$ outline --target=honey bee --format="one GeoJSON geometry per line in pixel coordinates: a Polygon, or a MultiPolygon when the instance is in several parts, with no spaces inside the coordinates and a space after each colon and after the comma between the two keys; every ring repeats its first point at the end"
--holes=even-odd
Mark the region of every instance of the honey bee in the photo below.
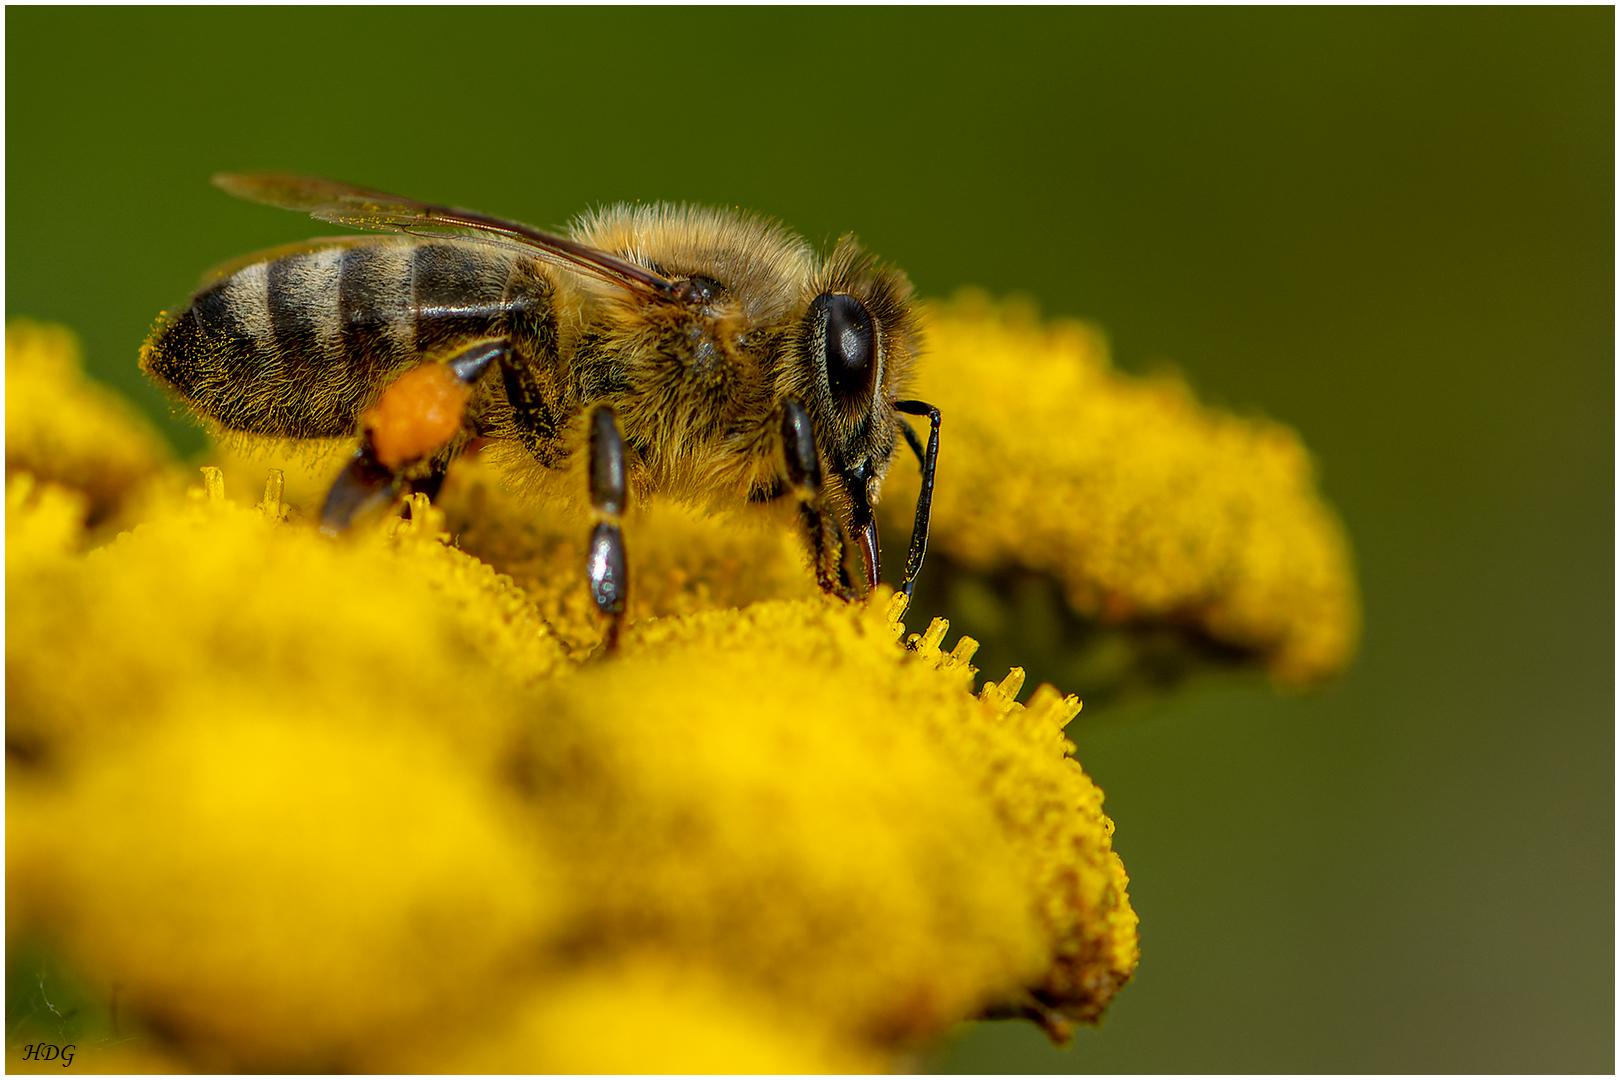
{"type": "Polygon", "coordinates": [[[909,597],[924,556],[938,447],[939,410],[902,396],[919,349],[911,286],[901,271],[879,263],[846,234],[825,257],[778,223],[752,214],[686,205],[616,205],[580,217],[560,236],[523,224],[322,179],[282,175],[220,174],[213,182],[235,196],[309,214],[319,221],[394,234],[317,240],[252,255],[218,269],[180,311],[162,314],[141,352],[141,369],[206,421],[224,432],[293,439],[360,436],[359,447],[333,483],[321,512],[322,528],[332,533],[416,490],[435,494],[451,461],[476,438],[514,446],[542,473],[581,473],[594,514],[586,574],[612,650],[622,624],[627,588],[621,523],[631,497],[663,493],[719,505],[794,499],[820,588],[851,601],[869,594],[878,581],[878,539],[872,509],[902,437],[916,455],[924,476],[901,590],[909,597]],[[902,415],[930,418],[927,447],[902,415]]]}

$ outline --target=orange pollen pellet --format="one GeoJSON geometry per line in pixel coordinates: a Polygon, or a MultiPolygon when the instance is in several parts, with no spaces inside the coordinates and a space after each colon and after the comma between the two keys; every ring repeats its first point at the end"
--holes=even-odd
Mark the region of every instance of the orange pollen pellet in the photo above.
{"type": "Polygon", "coordinates": [[[428,363],[406,372],[386,389],[376,403],[361,415],[362,426],[371,436],[373,448],[378,462],[386,468],[395,469],[406,463],[433,453],[448,443],[461,427],[469,389],[443,365],[428,363]]]}

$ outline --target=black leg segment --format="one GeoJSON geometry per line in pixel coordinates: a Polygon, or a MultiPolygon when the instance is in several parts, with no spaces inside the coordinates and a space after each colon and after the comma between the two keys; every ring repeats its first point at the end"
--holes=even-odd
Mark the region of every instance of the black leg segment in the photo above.
{"type": "Polygon", "coordinates": [[[628,491],[624,444],[611,409],[604,406],[596,408],[591,417],[588,470],[591,504],[599,519],[593,528],[588,553],[587,570],[592,598],[606,621],[602,652],[610,655],[616,650],[626,611],[627,577],[621,522],[628,503],[628,491]]]}
{"type": "Polygon", "coordinates": [[[377,461],[369,435],[364,435],[359,448],[329,489],[321,511],[320,531],[328,535],[335,535],[346,531],[355,518],[388,505],[401,493],[395,474],[377,461]]]}
{"type": "Polygon", "coordinates": [[[858,597],[871,594],[878,584],[878,558],[879,544],[876,524],[867,492],[869,466],[864,463],[857,468],[842,474],[851,503],[852,517],[841,555],[840,574],[848,596],[858,597]],[[857,588],[856,581],[863,582],[863,587],[857,588]]]}
{"type": "Polygon", "coordinates": [[[926,416],[931,424],[926,450],[919,448],[917,436],[908,425],[901,423],[908,442],[918,457],[921,470],[921,486],[917,503],[913,529],[901,591],[910,600],[922,565],[926,549],[935,479],[939,440],[940,413],[938,408],[920,401],[904,400],[893,403],[896,410],[909,415],[926,416]]]}
{"type": "Polygon", "coordinates": [[[803,404],[792,398],[784,402],[782,424],[785,469],[790,491],[799,502],[800,522],[809,542],[819,585],[824,592],[836,592],[836,586],[829,563],[828,553],[835,538],[834,531],[821,507],[822,477],[811,420],[803,404]]]}
{"type": "Polygon", "coordinates": [[[809,415],[802,403],[792,398],[784,401],[783,424],[784,450],[789,483],[803,495],[812,498],[819,498],[822,486],[822,478],[813,429],[809,415]]]}
{"type": "Polygon", "coordinates": [[[447,362],[448,369],[465,385],[473,386],[493,364],[499,363],[504,366],[512,361],[513,353],[510,343],[504,340],[476,345],[457,355],[447,362]]]}
{"type": "Polygon", "coordinates": [[[809,540],[819,586],[823,591],[853,602],[871,594],[878,584],[878,533],[868,494],[870,461],[838,473],[850,503],[850,519],[846,525],[825,504],[821,470],[809,415],[802,403],[790,398],[784,402],[783,429],[786,472],[791,489],[800,501],[801,523],[809,540]]]}

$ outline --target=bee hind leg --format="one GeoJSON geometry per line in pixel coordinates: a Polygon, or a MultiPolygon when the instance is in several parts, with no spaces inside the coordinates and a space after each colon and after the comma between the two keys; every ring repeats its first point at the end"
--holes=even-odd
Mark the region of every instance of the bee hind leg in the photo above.
{"type": "Polygon", "coordinates": [[[464,410],[471,390],[492,364],[505,363],[512,352],[509,342],[482,342],[441,363],[427,362],[400,375],[361,417],[362,438],[358,450],[331,486],[321,512],[321,530],[331,536],[345,531],[357,518],[386,507],[407,493],[417,491],[436,496],[451,456],[446,450],[465,426],[464,410]]]}
{"type": "Polygon", "coordinates": [[[588,550],[587,570],[592,598],[605,621],[601,655],[610,656],[616,653],[625,617],[627,589],[626,561],[621,524],[629,500],[623,440],[611,409],[602,406],[596,408],[591,416],[589,443],[589,484],[591,504],[596,518],[588,550]]]}
{"type": "Polygon", "coordinates": [[[320,530],[329,535],[336,535],[346,530],[354,519],[393,501],[400,493],[399,484],[393,473],[378,462],[369,434],[365,434],[357,451],[329,489],[321,511],[320,530]]]}

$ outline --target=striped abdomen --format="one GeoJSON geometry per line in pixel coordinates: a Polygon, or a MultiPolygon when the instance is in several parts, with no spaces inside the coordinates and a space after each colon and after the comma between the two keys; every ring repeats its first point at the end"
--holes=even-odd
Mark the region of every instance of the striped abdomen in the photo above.
{"type": "Polygon", "coordinates": [[[481,339],[508,337],[528,362],[555,348],[551,282],[536,261],[492,245],[450,241],[368,238],[255,261],[197,293],[182,312],[162,319],[142,353],[142,368],[183,398],[192,408],[230,430],[297,439],[353,435],[359,414],[402,371],[481,339]]]}

